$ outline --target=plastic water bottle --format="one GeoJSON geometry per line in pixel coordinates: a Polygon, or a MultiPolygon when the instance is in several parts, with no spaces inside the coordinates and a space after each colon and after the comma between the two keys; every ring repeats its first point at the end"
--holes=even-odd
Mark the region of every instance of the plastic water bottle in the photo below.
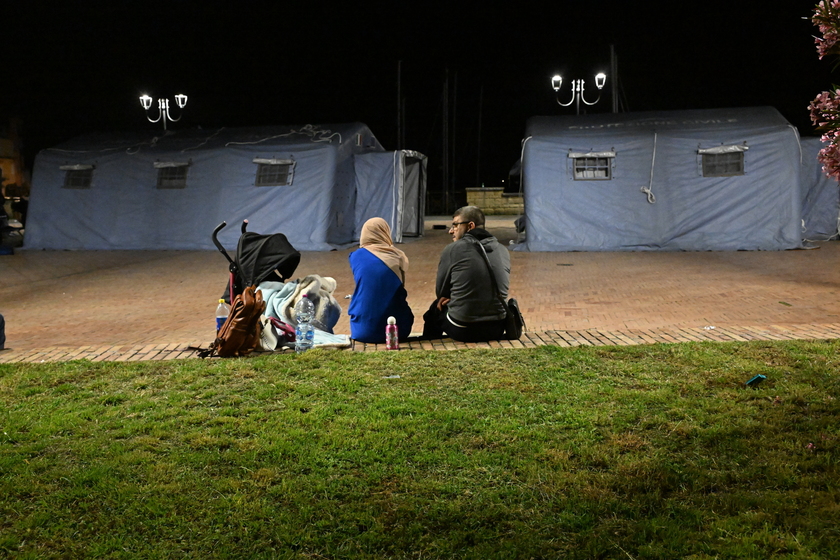
{"type": "Polygon", "coordinates": [[[216,329],[217,333],[221,329],[227,318],[229,314],[230,310],[229,306],[225,303],[224,299],[218,299],[219,303],[216,310],[216,329]]]}
{"type": "Polygon", "coordinates": [[[295,352],[300,353],[312,348],[314,336],[314,330],[310,322],[314,316],[314,305],[305,293],[295,306],[294,312],[297,324],[296,329],[295,352]]]}
{"type": "Polygon", "coordinates": [[[387,320],[385,335],[386,341],[386,350],[399,350],[399,343],[398,328],[394,317],[390,316],[387,320]]]}

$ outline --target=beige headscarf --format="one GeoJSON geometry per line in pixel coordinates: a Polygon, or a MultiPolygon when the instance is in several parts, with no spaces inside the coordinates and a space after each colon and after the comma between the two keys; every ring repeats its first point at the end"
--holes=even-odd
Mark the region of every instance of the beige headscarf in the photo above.
{"type": "Polygon", "coordinates": [[[385,263],[394,273],[398,275],[403,283],[405,282],[405,273],[408,268],[408,260],[404,252],[393,246],[390,227],[384,219],[376,217],[366,221],[362,228],[360,236],[360,247],[367,249],[385,263]]]}

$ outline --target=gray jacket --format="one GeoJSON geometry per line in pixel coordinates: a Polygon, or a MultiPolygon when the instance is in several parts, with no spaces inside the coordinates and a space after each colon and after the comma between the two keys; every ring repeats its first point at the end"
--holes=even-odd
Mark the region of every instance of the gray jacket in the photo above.
{"type": "Polygon", "coordinates": [[[505,318],[505,310],[495,292],[485,263],[477,243],[484,247],[495,275],[498,287],[505,300],[508,294],[510,273],[510,256],[508,250],[484,229],[476,228],[465,234],[463,238],[447,246],[442,252],[437,272],[436,287],[436,296],[449,298],[448,311],[451,318],[460,323],[467,323],[500,320],[505,318]]]}

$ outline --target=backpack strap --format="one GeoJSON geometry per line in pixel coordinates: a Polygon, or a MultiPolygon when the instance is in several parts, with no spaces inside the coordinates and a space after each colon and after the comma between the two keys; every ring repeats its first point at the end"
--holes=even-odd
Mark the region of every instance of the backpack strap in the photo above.
{"type": "Polygon", "coordinates": [[[477,247],[479,252],[482,256],[488,270],[493,288],[496,296],[502,304],[506,312],[508,308],[504,298],[501,293],[498,287],[497,281],[485,249],[479,240],[473,242],[477,247]]]}

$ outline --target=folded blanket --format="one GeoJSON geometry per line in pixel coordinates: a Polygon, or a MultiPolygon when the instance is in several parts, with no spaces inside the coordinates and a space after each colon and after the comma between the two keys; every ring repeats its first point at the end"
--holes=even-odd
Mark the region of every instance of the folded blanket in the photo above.
{"type": "Polygon", "coordinates": [[[334,334],[319,330],[320,329],[314,329],[313,347],[330,348],[346,348],[351,346],[351,344],[349,336],[345,334],[334,334]]]}

